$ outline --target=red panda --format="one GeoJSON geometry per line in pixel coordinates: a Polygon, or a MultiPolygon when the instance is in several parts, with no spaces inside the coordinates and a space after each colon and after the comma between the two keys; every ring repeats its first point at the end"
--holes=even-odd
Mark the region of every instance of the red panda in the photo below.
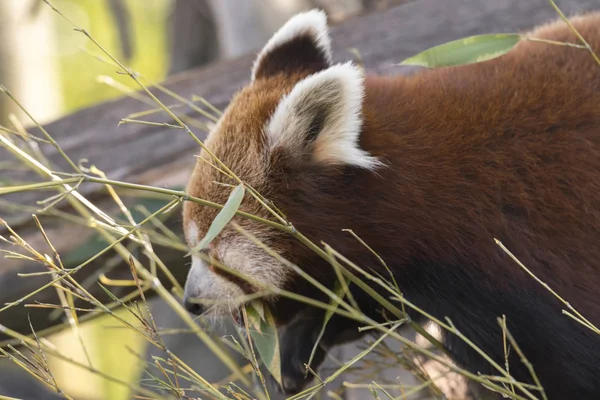
{"type": "MultiPolygon", "coordinates": [[[[533,367],[549,399],[600,399],[600,336],[562,313],[563,304],[518,266],[494,241],[497,237],[525,265],[592,322],[600,325],[600,65],[587,49],[523,40],[506,55],[481,63],[420,71],[410,76],[373,76],[350,62],[333,64],[326,15],[317,9],[294,16],[264,46],[253,65],[250,83],[236,94],[204,145],[251,187],[273,202],[296,228],[315,243],[326,242],[360,266],[385,274],[377,258],[343,229],[352,229],[386,261],[406,298],[438,319],[450,318],[459,330],[499,364],[504,365],[502,333],[496,318],[506,314],[508,328],[533,367]]],[[[317,290],[228,224],[206,251],[211,257],[254,280],[324,300],[317,290]]],[[[304,367],[322,324],[322,312],[297,302],[274,296],[266,298],[283,330],[281,343],[283,388],[289,394],[306,386],[304,367]]],[[[258,290],[252,285],[194,256],[185,289],[185,302],[189,312],[224,316],[240,308],[243,296],[258,290]],[[192,298],[204,299],[205,306],[192,302],[192,298]]],[[[235,216],[235,221],[271,248],[331,289],[337,278],[331,266],[289,235],[253,220],[235,216]]],[[[224,204],[234,182],[207,161],[209,154],[203,149],[186,188],[189,195],[224,204]]],[[[218,210],[185,201],[183,215],[185,238],[192,248],[204,236],[218,210]]],[[[493,374],[490,364],[459,338],[447,333],[443,340],[457,363],[476,373],[493,374]]],[[[329,347],[359,337],[358,323],[336,316],[329,324],[317,353],[316,367],[329,347]]],[[[594,12],[570,19],[596,53],[600,55],[600,13],[594,12]]],[[[558,20],[529,31],[528,36],[550,41],[578,43],[576,36],[566,23],[558,20]]],[[[351,289],[365,315],[382,321],[377,304],[357,288],[351,289]]],[[[529,372],[514,351],[509,357],[511,374],[520,381],[532,382],[529,372]]],[[[240,209],[267,219],[273,218],[256,200],[246,195],[240,209]]]]}

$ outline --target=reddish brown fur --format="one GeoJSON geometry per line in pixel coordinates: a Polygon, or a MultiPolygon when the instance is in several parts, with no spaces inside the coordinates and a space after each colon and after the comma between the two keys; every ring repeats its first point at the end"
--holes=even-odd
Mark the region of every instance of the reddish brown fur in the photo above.
{"type": "MultiPolygon", "coordinates": [[[[501,299],[488,312],[502,310],[504,302],[521,300],[549,305],[536,326],[529,311],[517,314],[518,305],[507,309],[520,338],[533,345],[526,349],[545,384],[561,393],[552,383],[561,379],[571,394],[586,398],[600,390],[587,359],[575,371],[567,372],[573,357],[600,350],[599,339],[561,314],[561,306],[494,243],[494,237],[502,241],[527,267],[598,326],[600,322],[600,244],[600,67],[585,49],[524,41],[504,57],[478,64],[425,71],[410,77],[367,77],[360,147],[389,164],[374,173],[363,169],[317,165],[281,151],[266,153],[262,129],[282,96],[311,71],[290,76],[283,73],[258,79],[235,97],[220,127],[220,135],[208,144],[214,153],[243,179],[282,209],[298,230],[316,242],[325,241],[353,260],[377,268],[374,258],[349,235],[341,232],[342,228],[352,228],[387,261],[409,293],[440,314],[447,312],[487,312],[482,300],[501,299]],[[550,363],[566,363],[561,368],[542,365],[546,354],[550,363]],[[579,345],[586,346],[569,353],[567,344],[579,345]],[[418,297],[429,290],[439,298],[418,297]],[[469,289],[479,296],[469,300],[469,289]]],[[[331,270],[303,246],[281,233],[249,221],[237,219],[254,232],[264,232],[275,249],[324,282],[331,283],[331,270]]],[[[190,194],[222,204],[231,190],[210,183],[222,177],[206,164],[199,161],[188,189],[190,194]]],[[[600,12],[573,19],[573,24],[600,55],[600,12]]],[[[533,31],[533,37],[577,44],[576,36],[563,22],[554,23],[533,31]]],[[[187,203],[183,217],[206,229],[217,211],[187,203]]],[[[243,209],[262,216],[269,217],[253,200],[246,199],[243,209]]],[[[280,303],[278,314],[284,323],[292,317],[289,303],[280,303]]],[[[482,338],[482,347],[500,345],[499,337],[482,338]]],[[[289,287],[301,290],[297,279],[289,287]]],[[[476,324],[476,317],[464,324],[476,324]]],[[[484,335],[479,327],[473,334],[484,335]]],[[[472,362],[471,355],[462,362],[472,362]]]]}
{"type": "MultiPolygon", "coordinates": [[[[500,289],[508,279],[523,279],[523,283],[532,283],[514,263],[508,262],[492,239],[498,238],[542,279],[600,323],[600,303],[596,298],[600,285],[600,247],[595,242],[600,236],[600,67],[585,50],[523,41],[507,56],[485,63],[423,72],[411,77],[370,77],[366,82],[367,94],[364,109],[366,123],[361,135],[361,147],[374,155],[389,161],[392,167],[378,170],[378,179],[367,173],[360,173],[350,199],[333,199],[340,203],[324,204],[314,201],[327,215],[288,206],[292,219],[303,225],[300,230],[320,239],[343,228],[351,227],[359,234],[370,238],[369,243],[385,254],[390,246],[403,249],[396,262],[404,263],[416,255],[426,253],[439,262],[451,265],[464,258],[476,259],[482,269],[494,278],[493,287],[500,289]],[[327,232],[323,232],[322,220],[328,220],[327,232]],[[342,210],[338,215],[330,210],[342,210]]],[[[576,20],[574,24],[596,51],[600,54],[600,14],[593,14],[586,21],[576,20]]],[[[537,30],[534,37],[576,43],[575,35],[562,22],[537,30]]],[[[339,243],[347,249],[351,243],[339,243]]],[[[310,189],[296,188],[311,193],[310,189]]]]}

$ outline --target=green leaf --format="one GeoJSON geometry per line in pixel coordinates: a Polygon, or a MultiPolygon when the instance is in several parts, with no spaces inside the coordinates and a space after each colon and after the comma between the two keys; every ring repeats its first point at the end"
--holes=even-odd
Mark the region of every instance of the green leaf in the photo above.
{"type": "Polygon", "coordinates": [[[206,234],[203,238],[186,256],[206,248],[210,243],[224,228],[230,220],[231,220],[238,210],[244,197],[245,192],[245,188],[243,184],[240,184],[234,188],[225,204],[213,221],[206,234]]]}
{"type": "Polygon", "coordinates": [[[273,318],[268,307],[263,306],[261,302],[255,301],[246,304],[246,313],[248,320],[250,334],[255,347],[259,354],[262,361],[276,381],[281,385],[280,350],[277,329],[273,318]]]}
{"type": "Polygon", "coordinates": [[[468,37],[450,42],[430,48],[418,54],[403,61],[400,65],[413,65],[433,68],[462,65],[476,63],[486,61],[500,56],[508,52],[520,41],[521,37],[519,34],[489,34],[468,37]]]}

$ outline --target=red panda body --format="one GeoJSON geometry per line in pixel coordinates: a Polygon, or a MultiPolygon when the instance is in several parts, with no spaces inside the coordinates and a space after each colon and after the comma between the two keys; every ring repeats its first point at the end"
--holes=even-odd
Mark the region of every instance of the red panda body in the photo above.
{"type": "MultiPolygon", "coordinates": [[[[295,228],[316,243],[325,242],[358,265],[388,275],[375,257],[342,229],[351,228],[386,261],[406,298],[438,319],[450,318],[459,330],[501,365],[504,361],[502,334],[496,318],[506,315],[508,327],[538,376],[549,399],[600,399],[600,335],[560,312],[565,307],[551,293],[526,273],[493,240],[497,238],[527,267],[598,327],[600,322],[600,66],[586,49],[527,41],[520,42],[510,53],[491,61],[458,67],[423,71],[408,77],[361,76],[349,65],[331,66],[325,23],[314,12],[297,17],[272,38],[256,61],[251,84],[237,95],[206,143],[209,149],[244,180],[280,208],[295,228]]],[[[303,370],[322,322],[322,314],[290,300],[271,298],[276,317],[286,328],[282,338],[284,389],[293,392],[304,386],[303,370]]],[[[210,254],[234,269],[276,286],[319,297],[309,284],[263,256],[234,229],[225,229],[210,254]]],[[[236,217],[238,223],[312,276],[331,287],[336,279],[332,268],[318,256],[282,232],[236,217]]],[[[255,290],[195,260],[186,287],[186,296],[225,300],[237,306],[232,297],[255,290]]],[[[199,160],[187,191],[192,195],[223,203],[228,189],[212,182],[222,179],[216,169],[199,160]]],[[[495,369],[461,340],[449,334],[444,339],[456,362],[476,373],[493,374],[495,369]]],[[[191,246],[204,234],[216,211],[186,202],[184,213],[185,231],[191,246]]],[[[600,12],[571,19],[593,50],[600,55],[600,12]]],[[[340,318],[329,324],[322,350],[358,336],[356,323],[340,318]]],[[[561,42],[578,43],[568,25],[557,21],[530,32],[532,37],[561,42]]],[[[528,371],[514,351],[510,358],[510,371],[517,380],[532,382],[528,371]]],[[[361,309],[372,319],[381,320],[378,307],[355,287],[361,309]]],[[[241,208],[269,219],[268,213],[247,198],[241,208]]]]}

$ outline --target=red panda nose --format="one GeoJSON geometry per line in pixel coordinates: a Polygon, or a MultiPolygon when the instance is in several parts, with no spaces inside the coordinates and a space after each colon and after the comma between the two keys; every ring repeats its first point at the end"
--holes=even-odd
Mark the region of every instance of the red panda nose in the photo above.
{"type": "Polygon", "coordinates": [[[200,315],[205,311],[203,305],[199,303],[193,302],[191,302],[188,298],[184,299],[184,308],[190,313],[196,315],[200,315]]]}

